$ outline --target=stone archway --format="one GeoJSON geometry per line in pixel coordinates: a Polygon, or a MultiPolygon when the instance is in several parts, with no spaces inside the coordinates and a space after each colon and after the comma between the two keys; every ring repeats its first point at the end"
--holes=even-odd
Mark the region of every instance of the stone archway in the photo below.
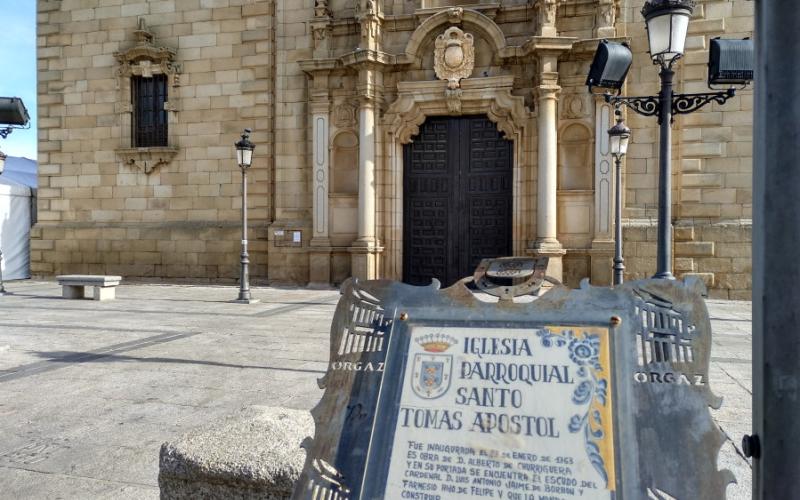
{"type": "Polygon", "coordinates": [[[419,127],[429,116],[485,114],[513,144],[513,193],[512,250],[517,255],[525,253],[527,241],[533,237],[531,210],[534,194],[530,189],[533,167],[531,160],[535,155],[534,124],[533,117],[522,97],[512,95],[513,75],[461,80],[461,92],[456,95],[446,93],[447,81],[402,82],[398,84],[398,96],[384,115],[379,177],[378,229],[384,249],[381,261],[381,277],[401,280],[403,259],[403,145],[409,143],[419,131],[419,127]]]}

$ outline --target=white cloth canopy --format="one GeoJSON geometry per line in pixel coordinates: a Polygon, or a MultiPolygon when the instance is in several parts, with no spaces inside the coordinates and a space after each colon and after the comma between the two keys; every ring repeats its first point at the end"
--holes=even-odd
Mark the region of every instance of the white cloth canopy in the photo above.
{"type": "Polygon", "coordinates": [[[37,188],[37,162],[23,157],[13,157],[9,156],[6,160],[4,171],[0,178],[12,181],[18,184],[32,188],[37,188]]]}
{"type": "Polygon", "coordinates": [[[29,240],[32,221],[32,207],[34,192],[36,185],[36,162],[24,158],[8,157],[5,170],[0,177],[0,251],[2,251],[2,276],[4,280],[23,279],[30,277],[30,249],[29,240]]]}

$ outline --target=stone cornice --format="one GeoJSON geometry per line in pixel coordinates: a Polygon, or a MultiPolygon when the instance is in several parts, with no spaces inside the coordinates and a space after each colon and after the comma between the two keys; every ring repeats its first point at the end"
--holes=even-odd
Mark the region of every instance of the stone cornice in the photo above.
{"type": "Polygon", "coordinates": [[[346,54],[339,58],[343,66],[348,67],[355,67],[365,65],[388,66],[392,66],[397,64],[397,56],[385,52],[366,49],[358,49],[346,54]]]}
{"type": "Polygon", "coordinates": [[[327,73],[342,66],[337,58],[326,58],[324,59],[317,59],[301,60],[297,62],[302,71],[313,77],[315,74],[320,72],[327,73]]]}

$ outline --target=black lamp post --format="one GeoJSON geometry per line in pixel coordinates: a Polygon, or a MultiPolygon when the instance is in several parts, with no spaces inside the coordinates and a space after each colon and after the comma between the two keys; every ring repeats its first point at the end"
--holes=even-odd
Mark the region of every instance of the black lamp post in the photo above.
{"type": "Polygon", "coordinates": [[[619,109],[616,110],[617,122],[608,132],[610,143],[610,151],[615,160],[615,252],[613,270],[613,284],[618,285],[622,284],[624,279],[623,277],[625,268],[622,247],[622,227],[621,220],[623,193],[622,188],[621,159],[626,155],[630,134],[630,130],[624,123],[619,109]]]}
{"type": "Polygon", "coordinates": [[[249,282],[249,261],[247,231],[247,170],[251,165],[253,152],[256,146],[249,139],[250,129],[244,129],[241,139],[235,143],[238,164],[242,172],[242,242],[241,263],[240,286],[239,296],[236,302],[249,304],[258,302],[258,299],[252,299],[251,296],[249,282]]]}
{"type": "MultiPolygon", "coordinates": [[[[0,248],[0,295],[5,295],[6,291],[4,285],[2,273],[2,269],[3,259],[2,248],[0,248]]],[[[7,156],[0,150],[0,175],[2,175],[4,171],[4,168],[7,156]]]]}
{"type": "MultiPolygon", "coordinates": [[[[659,153],[659,197],[657,262],[655,278],[672,279],[671,186],[671,127],[674,114],[686,114],[696,111],[712,101],[722,104],[735,95],[735,91],[732,87],[724,91],[707,93],[675,94],[672,87],[674,72],[671,67],[683,54],[689,20],[695,4],[694,0],[646,0],[641,12],[647,24],[649,50],[653,63],[660,67],[661,90],[657,96],[628,97],[604,93],[605,101],[619,106],[623,104],[641,115],[657,117],[660,126],[659,153]]],[[[753,79],[753,45],[751,40],[727,40],[713,39],[709,53],[709,86],[716,84],[745,85],[753,79]]],[[[618,92],[624,82],[632,61],[632,55],[627,45],[603,40],[599,45],[586,82],[590,90],[594,87],[604,87],[618,92]]]]}

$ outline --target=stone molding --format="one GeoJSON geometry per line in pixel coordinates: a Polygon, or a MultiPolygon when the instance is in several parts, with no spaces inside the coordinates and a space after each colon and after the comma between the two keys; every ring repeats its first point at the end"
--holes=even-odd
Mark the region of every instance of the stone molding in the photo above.
{"type": "Polygon", "coordinates": [[[168,101],[164,103],[164,108],[167,112],[167,123],[168,137],[166,146],[152,147],[137,147],[132,143],[133,111],[131,88],[131,77],[138,76],[149,78],[160,74],[167,75],[167,88],[171,89],[180,86],[181,66],[175,61],[176,53],[173,49],[155,44],[154,36],[145,26],[144,19],[139,18],[138,29],[133,32],[138,42],[133,47],[113,53],[118,65],[116,70],[118,94],[115,109],[118,114],[120,130],[120,146],[114,150],[121,159],[123,164],[135,167],[148,175],[161,165],[170,163],[177,153],[175,130],[178,109],[176,93],[168,90],[168,101]]]}
{"type": "Polygon", "coordinates": [[[383,152],[380,162],[378,184],[382,190],[378,197],[383,202],[379,208],[378,231],[385,248],[381,261],[381,276],[390,279],[402,279],[403,161],[403,145],[411,142],[427,116],[486,114],[506,139],[513,141],[513,250],[515,254],[523,254],[532,221],[524,208],[531,205],[534,194],[530,192],[534,138],[535,121],[523,98],[512,94],[514,76],[507,76],[463,79],[459,89],[460,95],[447,94],[448,86],[446,81],[398,82],[398,95],[381,120],[383,152]],[[455,112],[451,100],[458,98],[460,108],[455,112]]]}

